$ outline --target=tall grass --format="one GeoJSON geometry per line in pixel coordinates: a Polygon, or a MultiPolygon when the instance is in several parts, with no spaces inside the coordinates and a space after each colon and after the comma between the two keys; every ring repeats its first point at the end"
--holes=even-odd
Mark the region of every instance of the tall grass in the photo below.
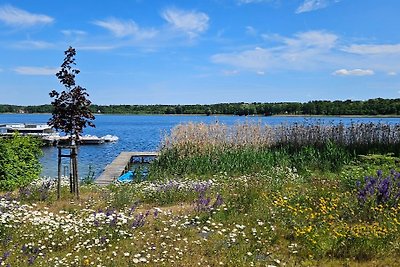
{"type": "Polygon", "coordinates": [[[322,146],[329,142],[334,143],[339,146],[355,148],[364,147],[364,149],[377,148],[381,147],[385,148],[390,147],[398,149],[400,142],[400,124],[396,124],[392,125],[383,123],[351,123],[349,126],[342,123],[336,124],[308,123],[281,124],[276,126],[264,125],[257,123],[240,123],[229,127],[223,124],[188,123],[176,126],[165,138],[162,144],[162,149],[176,148],[182,153],[182,157],[193,154],[204,154],[215,148],[233,149],[236,148],[254,148],[258,149],[269,148],[279,146],[288,146],[297,148],[307,146],[322,146]]]}
{"type": "Polygon", "coordinates": [[[163,140],[160,159],[152,166],[152,174],[175,174],[179,175],[188,174],[212,174],[216,172],[226,172],[232,174],[245,174],[263,171],[278,165],[283,166],[295,167],[300,170],[315,169],[320,169],[324,171],[337,171],[357,154],[378,153],[386,153],[391,152],[398,155],[400,151],[400,125],[364,123],[353,123],[349,125],[340,124],[324,124],[320,123],[312,124],[303,123],[287,124],[272,126],[253,123],[242,123],[231,126],[218,123],[213,124],[197,123],[189,123],[176,126],[163,140]]]}

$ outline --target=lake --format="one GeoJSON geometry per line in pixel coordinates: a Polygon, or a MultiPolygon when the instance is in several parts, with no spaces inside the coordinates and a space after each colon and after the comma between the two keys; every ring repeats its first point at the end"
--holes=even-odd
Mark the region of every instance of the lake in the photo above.
{"type": "MultiPolygon", "coordinates": [[[[84,134],[96,135],[100,137],[109,134],[119,136],[119,141],[115,143],[108,143],[99,145],[83,146],[79,147],[79,176],[84,177],[88,174],[89,167],[90,165],[96,177],[100,175],[104,168],[108,164],[122,151],[154,151],[158,149],[163,136],[167,133],[175,126],[181,123],[190,122],[196,122],[213,123],[217,121],[228,125],[232,125],[239,122],[254,122],[273,125],[284,123],[293,123],[297,122],[302,123],[306,121],[312,123],[318,121],[325,123],[337,123],[342,122],[346,124],[353,122],[366,122],[400,123],[400,118],[338,117],[294,117],[284,116],[262,117],[216,116],[174,115],[97,115],[95,120],[96,128],[86,128],[84,134]]],[[[46,123],[50,117],[50,114],[0,114],[0,123],[46,123]]],[[[42,176],[46,176],[57,177],[57,149],[54,147],[43,147],[44,156],[40,159],[43,166],[42,176]]],[[[67,161],[63,161],[63,165],[68,166],[67,161]]]]}

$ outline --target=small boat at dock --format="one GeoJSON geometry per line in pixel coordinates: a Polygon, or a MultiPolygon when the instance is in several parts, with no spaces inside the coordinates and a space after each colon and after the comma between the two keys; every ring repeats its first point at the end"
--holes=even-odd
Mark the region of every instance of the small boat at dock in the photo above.
{"type": "Polygon", "coordinates": [[[118,178],[117,181],[123,183],[128,183],[133,181],[134,177],[134,173],[133,171],[129,171],[125,173],[118,178]]]}
{"type": "Polygon", "coordinates": [[[4,136],[8,135],[12,135],[16,132],[20,133],[21,135],[40,136],[48,136],[52,135],[57,134],[53,129],[53,128],[46,124],[21,123],[9,123],[7,124],[0,124],[0,134],[4,136]]]}
{"type": "MultiPolygon", "coordinates": [[[[0,124],[0,137],[11,137],[17,132],[22,135],[27,136],[33,136],[39,138],[47,145],[59,145],[68,144],[70,140],[70,136],[62,136],[57,132],[50,126],[46,124],[34,123],[8,123],[6,124],[0,124]]],[[[116,142],[119,138],[116,136],[108,134],[102,137],[99,137],[95,135],[84,135],[80,136],[77,143],[80,145],[96,145],[111,142],[116,142]]]]}
{"type": "Polygon", "coordinates": [[[105,142],[115,142],[119,140],[119,138],[117,136],[108,134],[109,135],[104,135],[106,136],[101,137],[104,141],[105,142]]]}

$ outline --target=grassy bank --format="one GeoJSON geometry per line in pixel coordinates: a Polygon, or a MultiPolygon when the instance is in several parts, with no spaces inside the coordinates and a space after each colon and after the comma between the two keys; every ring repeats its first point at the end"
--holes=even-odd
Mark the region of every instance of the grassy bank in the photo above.
{"type": "MultiPolygon", "coordinates": [[[[336,142],[317,142],[322,137],[300,140],[307,143],[274,143],[272,138],[259,131],[261,126],[235,126],[243,130],[244,137],[236,129],[222,128],[214,125],[198,127],[193,124],[176,128],[165,140],[162,156],[150,169],[150,179],[127,185],[114,185],[104,188],[88,185],[82,186],[82,200],[73,202],[64,186],[63,199],[57,202],[52,182],[38,182],[20,190],[3,194],[0,201],[0,261],[11,266],[132,266],[136,265],[157,266],[398,266],[400,262],[400,189],[399,158],[392,154],[375,154],[360,156],[354,142],[347,146],[336,142]],[[197,139],[185,132],[190,127],[197,128],[197,139]],[[235,139],[229,137],[232,132],[236,133],[235,139]],[[309,143],[305,140],[316,140],[309,143]]],[[[396,149],[397,143],[375,133],[377,141],[362,148],[374,151],[396,149]]]]}

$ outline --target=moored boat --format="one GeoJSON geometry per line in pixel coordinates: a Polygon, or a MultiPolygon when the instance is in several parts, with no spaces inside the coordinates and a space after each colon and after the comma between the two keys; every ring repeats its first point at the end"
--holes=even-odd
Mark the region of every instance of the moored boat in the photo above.
{"type": "Polygon", "coordinates": [[[133,181],[134,177],[134,173],[133,171],[129,171],[125,173],[118,178],[117,181],[123,183],[128,183],[133,181]]]}
{"type": "Polygon", "coordinates": [[[106,135],[102,137],[101,138],[106,142],[115,142],[119,140],[119,138],[117,136],[108,134],[109,135],[106,135]]]}
{"type": "MultiPolygon", "coordinates": [[[[17,132],[22,135],[33,136],[40,138],[46,145],[58,145],[69,144],[70,140],[70,136],[62,136],[58,133],[50,126],[46,124],[32,123],[9,123],[5,124],[0,124],[0,137],[10,137],[17,132]]],[[[77,143],[80,145],[93,145],[102,144],[106,142],[115,142],[119,140],[118,136],[110,135],[109,134],[102,137],[99,137],[95,135],[84,135],[80,136],[77,143]]]]}

